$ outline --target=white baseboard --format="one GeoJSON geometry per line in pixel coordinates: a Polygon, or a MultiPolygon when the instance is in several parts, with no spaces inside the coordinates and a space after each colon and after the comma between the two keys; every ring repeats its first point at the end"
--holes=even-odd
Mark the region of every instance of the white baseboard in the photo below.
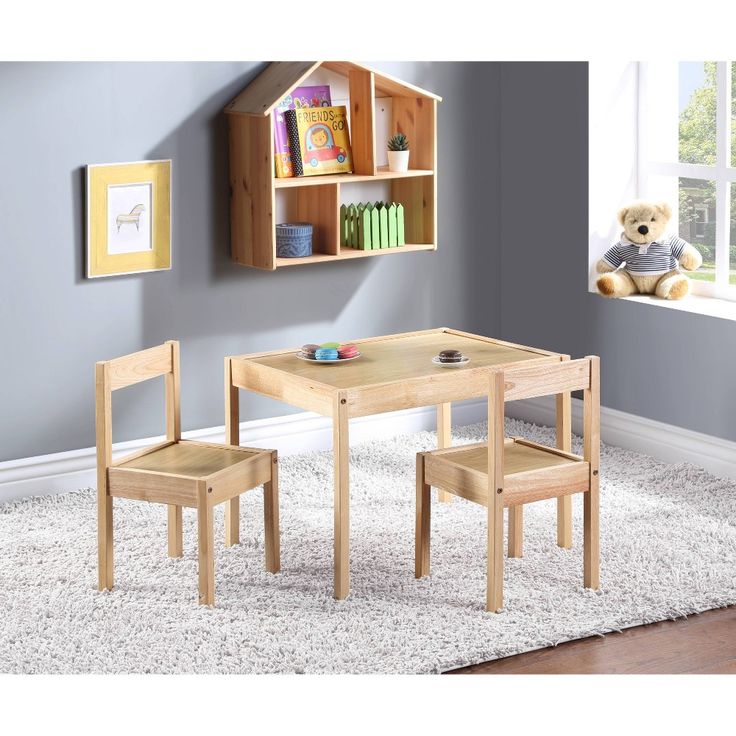
{"type": "MultiPolygon", "coordinates": [[[[608,444],[640,452],[670,463],[687,462],[699,466],[716,475],[736,479],[736,442],[723,439],[605,407],[601,407],[601,439],[608,444]]],[[[546,397],[509,404],[507,410],[509,416],[548,426],[555,425],[555,408],[553,399],[546,397]]],[[[573,431],[579,435],[582,431],[583,404],[580,399],[572,399],[572,417],[573,431]]]]}
{"type": "MultiPolygon", "coordinates": [[[[96,486],[96,455],[93,447],[88,448],[20,459],[0,463],[0,503],[31,496],[56,494],[81,488],[96,486]]],[[[311,412],[303,412],[278,417],[242,422],[240,426],[240,441],[241,445],[278,449],[280,456],[332,448],[332,425],[330,420],[311,412]]],[[[434,429],[436,425],[435,410],[432,406],[352,419],[350,423],[350,437],[353,442],[380,439],[397,434],[434,429]]],[[[458,427],[484,420],[487,413],[485,399],[453,405],[453,421],[458,427]]],[[[137,451],[165,439],[160,436],[118,443],[113,446],[113,458],[137,451]]],[[[218,443],[225,442],[225,427],[218,427],[183,432],[183,438],[218,443]]]]}
{"type": "MultiPolygon", "coordinates": [[[[601,437],[604,442],[654,456],[666,462],[690,462],[720,476],[736,479],[736,443],[608,408],[601,407],[601,437]]],[[[0,503],[30,496],[54,494],[96,485],[94,447],[78,450],[0,462],[0,503]]],[[[282,456],[332,448],[332,429],[330,420],[308,412],[240,423],[241,445],[276,448],[282,456]]],[[[433,407],[415,409],[354,419],[350,422],[351,441],[358,442],[435,428],[435,411],[433,407]]],[[[510,403],[507,407],[507,415],[551,427],[556,422],[553,399],[542,398],[510,403]]],[[[462,426],[485,420],[487,415],[486,400],[476,400],[453,405],[453,425],[462,426]]],[[[182,433],[184,438],[224,443],[224,426],[182,433]]],[[[115,444],[113,450],[114,458],[161,441],[163,437],[154,437],[115,444]]],[[[582,425],[582,401],[573,399],[573,431],[580,433],[582,425]]]]}

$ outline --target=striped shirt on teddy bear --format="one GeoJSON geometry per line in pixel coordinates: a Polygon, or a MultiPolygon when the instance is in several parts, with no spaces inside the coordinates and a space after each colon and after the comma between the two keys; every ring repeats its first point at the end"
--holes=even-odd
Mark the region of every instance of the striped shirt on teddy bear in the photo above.
{"type": "Polygon", "coordinates": [[[648,244],[640,244],[634,243],[623,234],[621,240],[610,248],[603,256],[603,260],[616,270],[623,268],[634,276],[649,276],[660,275],[677,268],[679,259],[687,245],[686,241],[675,235],[662,237],[648,244]]]}

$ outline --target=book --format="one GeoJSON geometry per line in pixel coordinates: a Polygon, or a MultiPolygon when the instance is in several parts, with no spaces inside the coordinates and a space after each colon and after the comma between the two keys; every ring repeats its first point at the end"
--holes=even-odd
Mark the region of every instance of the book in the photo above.
{"type": "Polygon", "coordinates": [[[296,110],[290,109],[284,111],[283,116],[285,123],[289,144],[289,160],[290,172],[289,176],[303,176],[303,168],[299,142],[299,138],[298,125],[296,115],[296,110]]]}
{"type": "Polygon", "coordinates": [[[346,109],[344,105],[317,108],[302,108],[284,111],[284,116],[289,136],[292,166],[295,175],[314,175],[352,172],[352,159],[346,109]]]}
{"type": "Polygon", "coordinates": [[[331,107],[331,94],[329,85],[318,85],[297,87],[278,104],[274,111],[274,147],[275,173],[278,178],[285,178],[294,176],[291,159],[291,153],[284,112],[288,110],[315,107],[331,107]]]}

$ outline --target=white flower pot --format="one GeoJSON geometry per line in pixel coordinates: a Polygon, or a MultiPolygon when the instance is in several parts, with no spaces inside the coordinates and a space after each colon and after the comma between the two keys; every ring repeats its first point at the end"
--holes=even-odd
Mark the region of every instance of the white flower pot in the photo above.
{"type": "Polygon", "coordinates": [[[403,172],[408,170],[409,159],[410,151],[389,151],[387,152],[388,156],[388,161],[389,171],[398,172],[403,172]]]}

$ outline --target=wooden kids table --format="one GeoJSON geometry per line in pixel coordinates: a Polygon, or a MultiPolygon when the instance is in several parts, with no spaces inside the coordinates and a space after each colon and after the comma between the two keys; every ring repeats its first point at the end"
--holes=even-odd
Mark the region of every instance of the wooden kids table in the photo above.
{"type": "MultiPolygon", "coordinates": [[[[349,593],[349,418],[430,405],[437,405],[438,446],[442,448],[451,444],[451,402],[488,396],[488,368],[492,366],[508,367],[523,362],[552,363],[569,360],[569,356],[445,328],[350,341],[358,345],[362,355],[358,360],[338,365],[318,365],[298,359],[295,349],[229,357],[225,359],[226,442],[239,445],[239,388],[333,418],[334,484],[334,596],[343,600],[349,593]],[[456,349],[472,359],[467,366],[449,369],[434,365],[431,360],[441,349],[456,349]]],[[[557,394],[557,447],[566,451],[571,450],[571,394],[557,394]]],[[[557,543],[563,547],[572,547],[572,508],[570,495],[558,498],[557,543]]],[[[226,502],[226,541],[229,546],[239,541],[239,497],[226,502]]],[[[520,511],[516,523],[521,525],[520,511]]]]}

